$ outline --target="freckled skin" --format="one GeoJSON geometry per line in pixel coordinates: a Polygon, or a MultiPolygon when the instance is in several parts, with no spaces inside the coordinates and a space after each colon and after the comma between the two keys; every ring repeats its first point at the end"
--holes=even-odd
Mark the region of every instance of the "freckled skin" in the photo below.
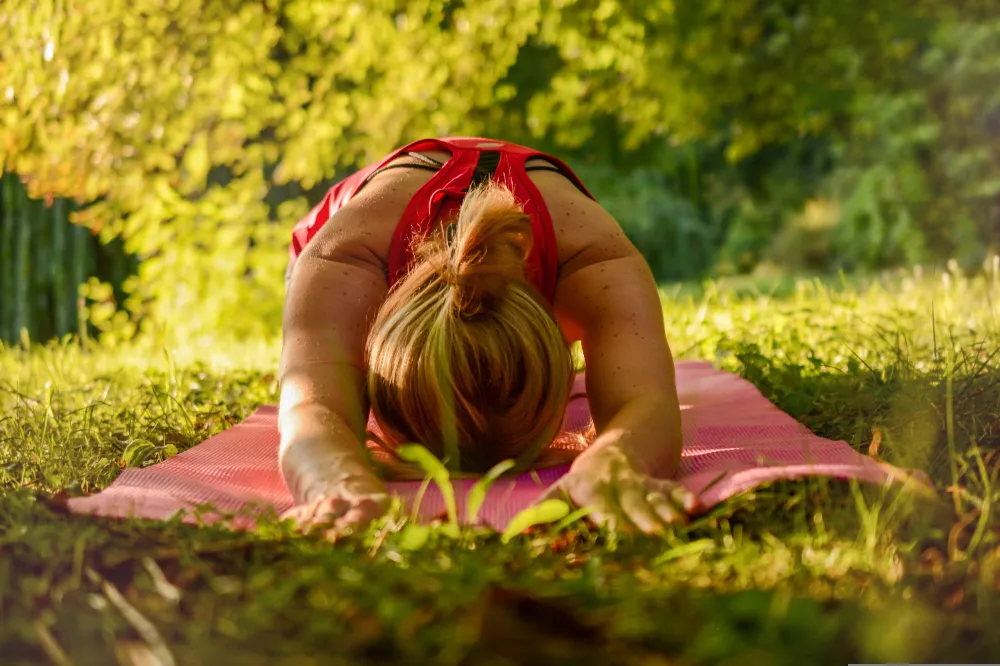
{"type": "MultiPolygon", "coordinates": [[[[369,516],[357,513],[368,498],[384,489],[355,464],[361,456],[367,413],[364,349],[368,328],[387,291],[385,274],[391,239],[406,204],[432,174],[420,169],[392,169],[377,176],[323,226],[298,259],[289,284],[284,320],[279,420],[282,471],[299,505],[335,495],[355,523],[369,516]],[[337,481],[345,467],[352,470],[349,481],[337,481]]],[[[532,171],[528,175],[540,191],[551,214],[557,247],[558,270],[553,315],[568,342],[581,340],[587,361],[587,393],[599,438],[578,460],[596,456],[605,445],[621,446],[639,473],[664,476],[672,474],[679,463],[681,442],[673,363],[666,340],[659,296],[648,265],[611,216],[560,174],[548,171],[532,171]]],[[[315,505],[295,515],[307,524],[318,516],[315,505]]],[[[432,159],[447,160],[448,153],[427,153],[432,159]]]]}

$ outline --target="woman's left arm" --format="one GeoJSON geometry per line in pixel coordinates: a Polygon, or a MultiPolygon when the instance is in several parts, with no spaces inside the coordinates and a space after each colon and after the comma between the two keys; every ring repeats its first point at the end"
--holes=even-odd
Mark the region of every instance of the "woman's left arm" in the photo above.
{"type": "Polygon", "coordinates": [[[586,360],[586,378],[588,398],[597,433],[594,443],[577,458],[561,487],[579,505],[593,505],[598,518],[613,522],[622,516],[645,531],[655,531],[665,523],[680,519],[698,503],[692,494],[667,479],[678,470],[683,442],[673,359],[666,338],[662,306],[653,276],[643,257],[622,235],[604,247],[605,257],[581,267],[561,280],[556,296],[556,314],[565,332],[581,340],[586,360]]]}
{"type": "Polygon", "coordinates": [[[680,413],[672,355],[666,338],[662,306],[653,277],[644,259],[636,250],[627,255],[588,265],[569,276],[560,286],[558,305],[563,327],[575,331],[582,343],[586,364],[587,394],[598,437],[588,451],[594,451],[605,446],[619,446],[625,450],[638,470],[655,477],[670,477],[679,465],[682,445],[680,413]]]}

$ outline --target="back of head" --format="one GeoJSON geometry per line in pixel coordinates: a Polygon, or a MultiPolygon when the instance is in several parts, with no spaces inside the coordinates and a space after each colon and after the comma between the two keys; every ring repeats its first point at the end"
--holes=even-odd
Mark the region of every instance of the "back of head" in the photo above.
{"type": "Polygon", "coordinates": [[[522,463],[531,461],[559,432],[573,375],[572,357],[548,306],[536,289],[526,280],[525,266],[532,243],[531,223],[506,187],[490,183],[467,194],[452,235],[439,230],[416,247],[414,268],[393,289],[377,315],[367,342],[368,392],[372,410],[389,447],[415,441],[448,460],[450,468],[481,473],[500,460],[517,457],[522,463]]]}

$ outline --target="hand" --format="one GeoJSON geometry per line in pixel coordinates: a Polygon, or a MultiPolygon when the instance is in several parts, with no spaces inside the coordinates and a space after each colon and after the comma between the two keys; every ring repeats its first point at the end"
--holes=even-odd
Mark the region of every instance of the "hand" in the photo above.
{"type": "Polygon", "coordinates": [[[701,505],[693,493],[674,481],[649,477],[637,471],[622,449],[612,445],[591,450],[581,454],[568,473],[542,495],[538,502],[550,499],[568,499],[576,507],[591,507],[590,517],[596,522],[605,524],[612,528],[633,526],[646,533],[660,532],[667,524],[686,522],[687,514],[701,505]]]}
{"type": "Polygon", "coordinates": [[[302,503],[282,514],[282,519],[292,519],[304,530],[329,527],[331,537],[344,528],[365,525],[383,514],[389,505],[389,498],[384,485],[372,472],[363,458],[351,458],[343,459],[335,477],[311,486],[302,503]]]}

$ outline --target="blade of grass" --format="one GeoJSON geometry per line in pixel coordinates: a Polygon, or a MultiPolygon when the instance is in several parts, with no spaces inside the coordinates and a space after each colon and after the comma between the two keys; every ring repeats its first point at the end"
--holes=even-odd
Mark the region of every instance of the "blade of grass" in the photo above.
{"type": "Polygon", "coordinates": [[[473,524],[477,520],[479,512],[485,499],[489,489],[496,480],[503,474],[513,468],[516,464],[514,460],[509,459],[500,462],[493,467],[471,487],[466,497],[466,520],[473,524]]]}
{"type": "Polygon", "coordinates": [[[415,464],[436,483],[445,502],[449,523],[457,527],[458,523],[457,509],[453,487],[448,470],[440,460],[424,447],[417,444],[406,444],[397,448],[397,455],[405,461],[415,464]]]}
{"type": "Polygon", "coordinates": [[[550,499],[525,509],[514,516],[501,536],[502,543],[507,543],[516,536],[532,526],[555,522],[566,517],[569,513],[569,506],[566,502],[556,499],[550,499]]]}

